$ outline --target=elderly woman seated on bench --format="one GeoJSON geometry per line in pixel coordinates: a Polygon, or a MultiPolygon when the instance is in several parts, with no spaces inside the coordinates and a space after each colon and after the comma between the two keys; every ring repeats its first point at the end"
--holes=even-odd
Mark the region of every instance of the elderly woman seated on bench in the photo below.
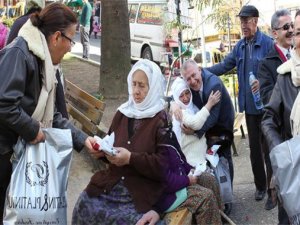
{"type": "MultiPolygon", "coordinates": [[[[108,162],[109,166],[107,170],[96,172],[87,187],[80,195],[73,212],[72,224],[80,225],[87,224],[91,225],[106,224],[156,224],[159,220],[159,213],[164,213],[183,208],[187,208],[192,213],[197,224],[221,224],[221,220],[217,201],[213,192],[196,184],[197,180],[194,176],[188,176],[191,166],[187,163],[174,134],[169,128],[167,114],[164,109],[165,105],[163,99],[163,77],[159,68],[156,64],[144,59],[137,62],[132,68],[128,76],[128,82],[129,100],[118,108],[110,127],[109,134],[114,132],[115,136],[114,147],[117,152],[113,157],[100,151],[95,155],[108,162]]],[[[208,185],[218,187],[216,182],[213,178],[208,185]]]]}

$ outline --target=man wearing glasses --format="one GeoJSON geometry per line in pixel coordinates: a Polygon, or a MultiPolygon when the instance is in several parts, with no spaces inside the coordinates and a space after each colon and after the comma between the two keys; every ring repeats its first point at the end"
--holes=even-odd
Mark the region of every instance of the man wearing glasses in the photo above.
{"type": "Polygon", "coordinates": [[[242,32],[244,37],[237,43],[232,52],[227,55],[223,61],[218,64],[208,68],[209,71],[217,75],[221,75],[231,70],[235,67],[237,67],[237,71],[239,87],[238,95],[239,111],[241,112],[245,111],[250,149],[250,157],[255,186],[256,185],[255,198],[258,202],[264,198],[266,190],[266,175],[264,165],[262,149],[261,142],[262,144],[261,121],[263,110],[255,107],[252,91],[259,91],[259,84],[257,80],[250,88],[249,81],[249,73],[252,72],[257,76],[257,72],[259,61],[265,57],[273,45],[273,40],[259,30],[257,26],[259,14],[257,8],[251,5],[244,5],[238,15],[240,19],[242,32]]]}
{"type": "MultiPolygon", "coordinates": [[[[289,11],[285,9],[283,9],[275,12],[272,17],[271,22],[272,33],[274,38],[275,42],[272,48],[268,54],[260,63],[258,69],[257,75],[259,80],[260,88],[260,94],[264,105],[266,105],[269,101],[274,87],[277,80],[277,69],[283,62],[287,61],[290,57],[290,52],[292,44],[293,32],[293,25],[291,15],[289,11]]],[[[268,191],[267,189],[268,198],[265,204],[265,209],[269,210],[273,209],[276,205],[276,192],[274,188],[270,188],[271,179],[272,175],[272,169],[269,154],[270,149],[267,147],[263,149],[267,175],[267,183],[268,191]]]]}
{"type": "MultiPolygon", "coordinates": [[[[270,150],[281,143],[292,138],[292,137],[300,134],[300,117],[299,113],[300,109],[300,72],[299,68],[300,62],[300,11],[296,11],[295,23],[293,39],[295,44],[294,49],[291,49],[291,59],[279,66],[277,69],[278,74],[277,81],[272,92],[269,102],[265,108],[265,113],[262,122],[262,130],[266,138],[270,150]]],[[[278,204],[279,206],[278,214],[279,224],[299,224],[300,217],[299,210],[297,215],[289,215],[289,218],[282,205],[278,204]]],[[[295,174],[295,180],[300,174],[295,174]]],[[[284,182],[281,183],[291,186],[283,181],[284,182]]],[[[298,196],[297,200],[299,200],[298,196]]]]}

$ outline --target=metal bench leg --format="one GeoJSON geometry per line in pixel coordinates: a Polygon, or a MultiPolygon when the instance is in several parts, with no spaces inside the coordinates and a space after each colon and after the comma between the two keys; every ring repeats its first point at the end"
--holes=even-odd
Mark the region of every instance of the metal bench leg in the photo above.
{"type": "Polygon", "coordinates": [[[240,128],[242,136],[241,138],[244,139],[246,138],[245,135],[242,124],[240,127],[240,128]]]}
{"type": "Polygon", "coordinates": [[[234,156],[238,156],[237,150],[235,144],[234,140],[232,143],[233,155],[234,156]]]}

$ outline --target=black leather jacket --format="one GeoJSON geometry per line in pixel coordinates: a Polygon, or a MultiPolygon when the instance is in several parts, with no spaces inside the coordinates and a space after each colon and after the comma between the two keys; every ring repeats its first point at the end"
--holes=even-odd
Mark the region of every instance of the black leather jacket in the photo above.
{"type": "Polygon", "coordinates": [[[300,89],[296,87],[292,84],[291,75],[292,74],[288,73],[284,75],[278,75],[276,84],[272,93],[271,98],[269,102],[265,108],[265,113],[262,120],[262,130],[264,134],[271,151],[276,145],[277,145],[291,138],[292,138],[290,123],[290,116],[293,105],[298,93],[300,89]]]}
{"type": "MultiPolygon", "coordinates": [[[[20,136],[27,141],[32,141],[37,135],[39,128],[39,122],[31,118],[37,104],[42,85],[41,78],[42,77],[41,72],[42,61],[29,50],[26,41],[21,37],[17,37],[12,43],[2,50],[0,52],[0,155],[11,151],[12,145],[16,143],[18,136],[20,136]]],[[[56,112],[54,116],[53,127],[72,130],[74,149],[81,150],[87,135],[77,129],[67,120],[62,118],[60,113],[56,112]]]]}

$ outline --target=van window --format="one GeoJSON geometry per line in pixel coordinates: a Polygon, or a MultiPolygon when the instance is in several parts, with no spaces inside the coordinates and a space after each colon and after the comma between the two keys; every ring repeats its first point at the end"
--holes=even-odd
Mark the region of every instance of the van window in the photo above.
{"type": "Polygon", "coordinates": [[[162,25],[163,23],[163,4],[141,4],[138,16],[137,22],[143,24],[162,25]]]}
{"type": "Polygon", "coordinates": [[[129,21],[130,23],[134,23],[135,21],[136,16],[138,8],[138,4],[129,4],[128,7],[129,17],[129,21]]]}

